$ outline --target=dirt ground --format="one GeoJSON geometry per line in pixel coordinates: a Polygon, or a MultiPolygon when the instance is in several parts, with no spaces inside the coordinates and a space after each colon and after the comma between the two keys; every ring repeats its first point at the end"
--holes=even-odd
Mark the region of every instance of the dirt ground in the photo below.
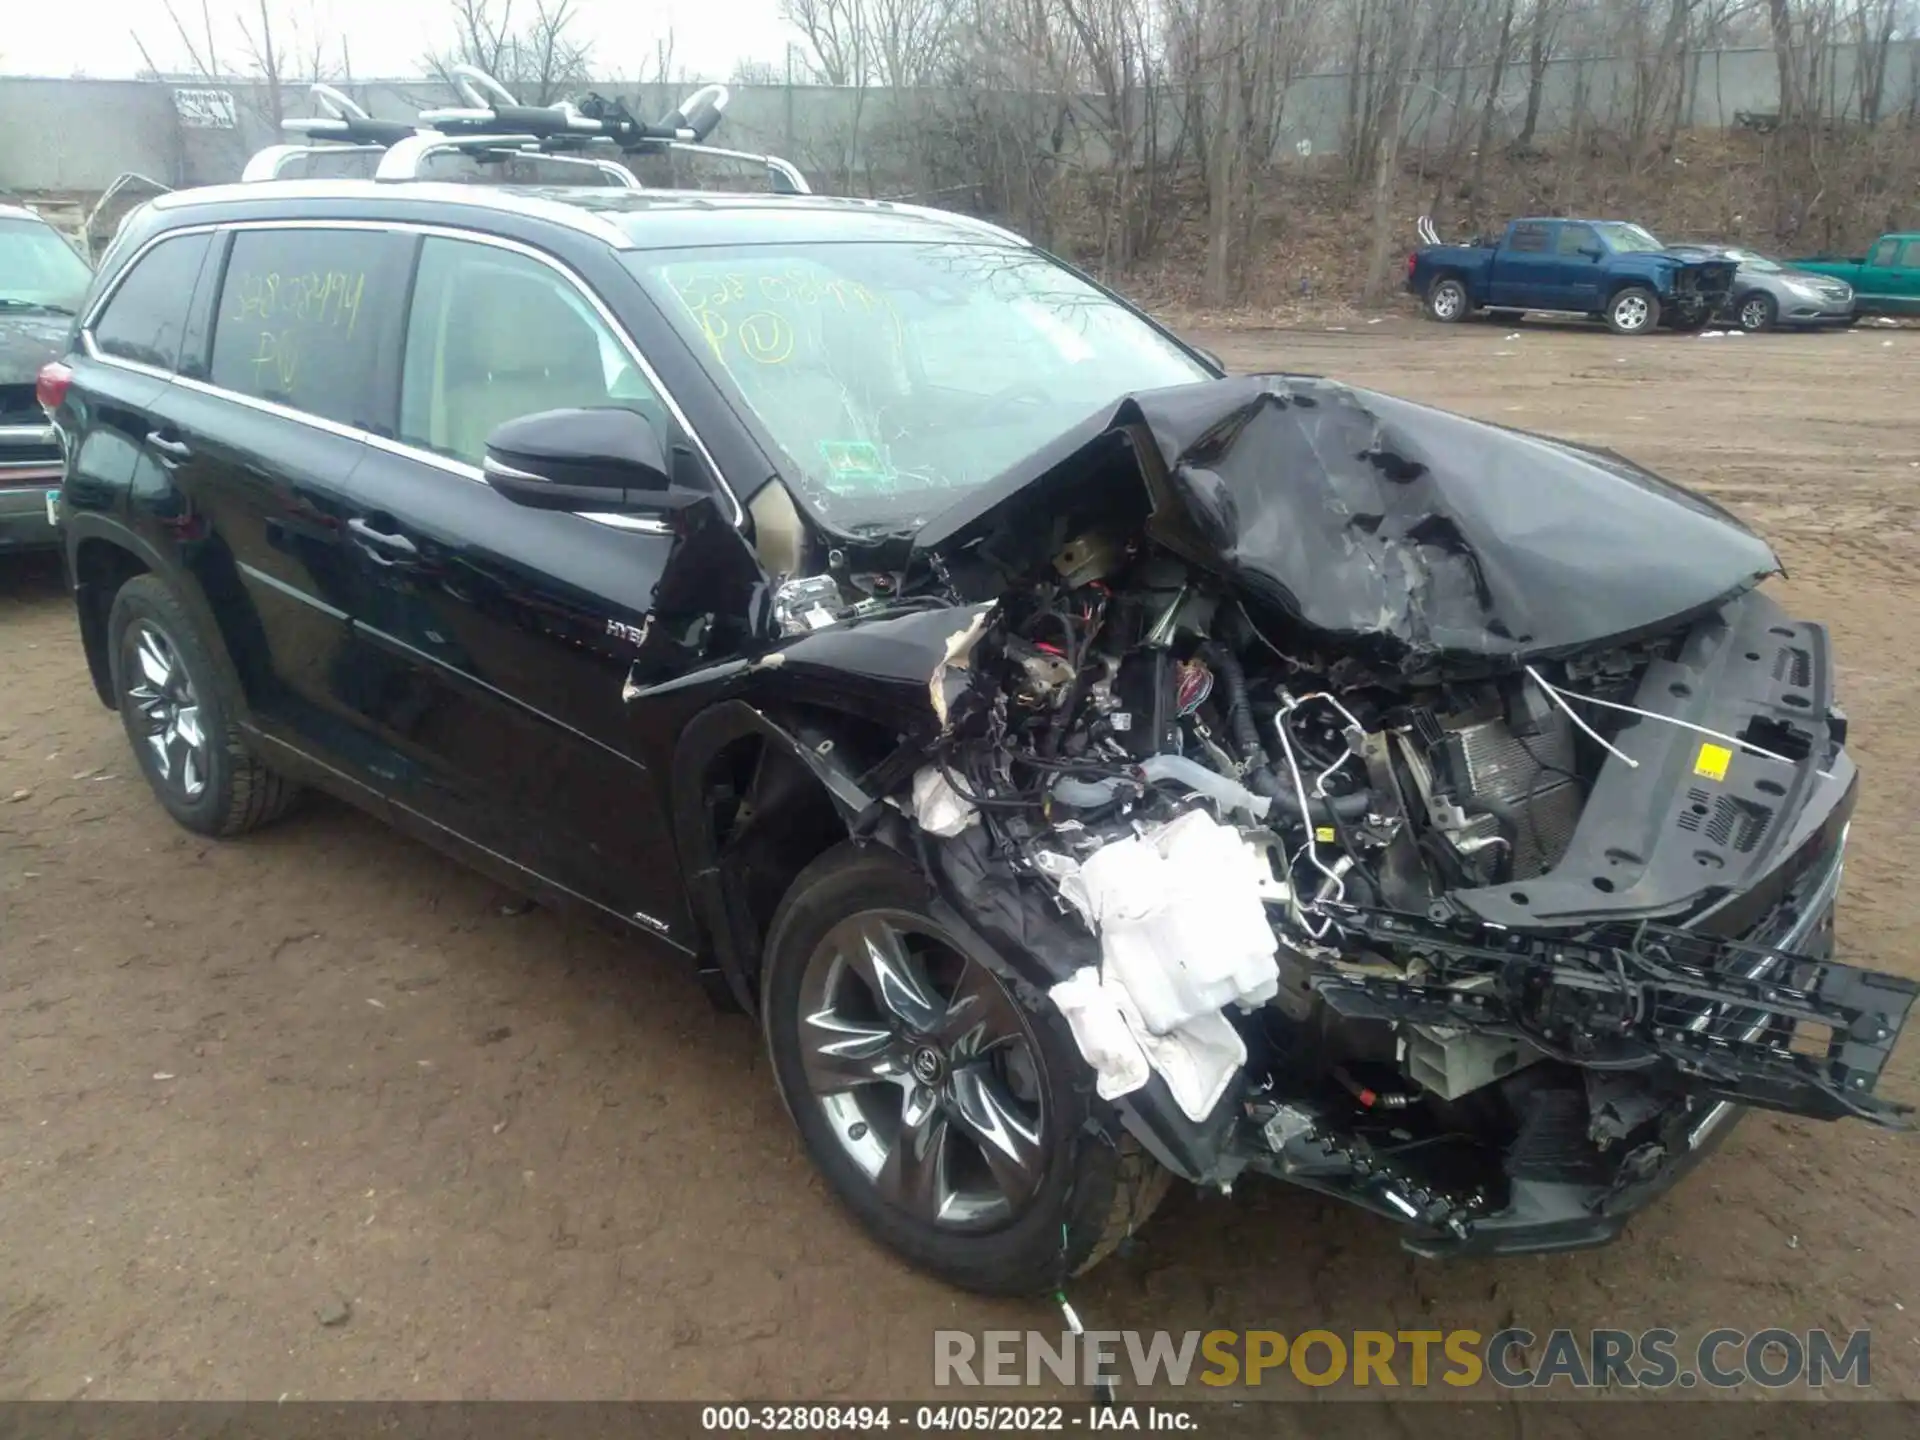
{"type": "MultiPolygon", "coordinates": [[[[712,1011],[691,978],[667,960],[514,907],[502,891],[339,805],[311,802],[287,822],[240,843],[207,843],[174,827],[147,794],[115,718],[93,698],[55,569],[0,563],[0,1397],[902,1397],[930,1392],[934,1328],[1059,1328],[1047,1305],[983,1302],[916,1275],[868,1242],[813,1178],[779,1107],[751,1024],[712,1011]]],[[[1920,890],[1912,880],[1920,762],[1920,333],[1908,330],[1792,337],[1617,340],[1598,330],[1435,326],[1394,319],[1342,329],[1200,335],[1236,367],[1318,371],[1505,422],[1609,445],[1733,504],[1774,538],[1790,569],[1789,603],[1833,625],[1865,786],[1840,917],[1841,944],[1862,962],[1920,976],[1920,890]]],[[[1403,1255],[1387,1225],[1271,1183],[1245,1183],[1230,1197],[1176,1194],[1131,1249],[1075,1287],[1075,1304],[1097,1328],[1446,1328],[1871,1326],[1875,1391],[1920,1399],[1920,1137],[1759,1117],[1611,1249],[1568,1256],[1437,1264],[1403,1255]]],[[[1887,1083],[1920,1099],[1920,1038],[1909,1037],[1887,1083]]]]}

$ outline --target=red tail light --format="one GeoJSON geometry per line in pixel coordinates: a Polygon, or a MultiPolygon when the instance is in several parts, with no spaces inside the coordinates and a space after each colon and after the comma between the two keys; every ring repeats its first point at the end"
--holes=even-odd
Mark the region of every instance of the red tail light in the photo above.
{"type": "Polygon", "coordinates": [[[53,361],[44,365],[38,373],[35,392],[38,403],[51,415],[63,403],[73,378],[73,370],[61,362],[53,361]]]}
{"type": "Polygon", "coordinates": [[[1406,267],[1408,280],[1412,278],[1415,271],[1417,260],[1417,252],[1409,252],[1407,256],[1406,267]]]}

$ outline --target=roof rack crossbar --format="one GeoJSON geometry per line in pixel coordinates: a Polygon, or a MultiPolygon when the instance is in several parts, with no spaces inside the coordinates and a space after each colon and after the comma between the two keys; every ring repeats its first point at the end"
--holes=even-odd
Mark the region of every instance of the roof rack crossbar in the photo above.
{"type": "Polygon", "coordinates": [[[388,148],[384,143],[330,143],[321,145],[279,144],[265,147],[249,158],[240,178],[243,183],[265,182],[278,179],[283,169],[296,159],[314,155],[381,154],[388,148]]]}
{"type": "Polygon", "coordinates": [[[285,120],[283,128],[314,143],[273,145],[257,153],[244,169],[243,181],[272,180],[295,158],[316,154],[379,153],[376,180],[399,181],[419,179],[422,165],[433,155],[464,151],[483,159],[506,159],[521,155],[587,166],[625,187],[642,188],[630,169],[604,154],[608,149],[623,157],[672,151],[758,164],[765,168],[769,190],[783,194],[809,194],[812,190],[797,167],[780,157],[702,144],[718,125],[731,94],[723,84],[703,85],[657,125],[637,121],[620,102],[594,94],[548,106],[522,106],[500,81],[473,66],[451,66],[447,78],[466,105],[423,109],[414,122],[376,120],[342,91],[321,83],[311,87],[318,116],[285,120]]]}

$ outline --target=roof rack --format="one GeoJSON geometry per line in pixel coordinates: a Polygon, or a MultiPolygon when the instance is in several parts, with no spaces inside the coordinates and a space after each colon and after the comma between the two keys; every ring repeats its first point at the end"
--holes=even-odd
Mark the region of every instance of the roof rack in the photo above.
{"type": "Polygon", "coordinates": [[[810,194],[810,187],[796,166],[779,157],[702,144],[718,126],[730,96],[724,84],[704,85],[656,125],[637,121],[619,101],[594,94],[548,106],[522,106],[498,80],[473,66],[457,65],[448,74],[464,106],[422,109],[414,122],[379,120],[334,86],[315,83],[310,92],[320,115],[287,119],[282,128],[307,140],[268,146],[252,156],[241,174],[243,182],[273,181],[295,159],[316,155],[377,154],[376,181],[416,180],[429,157],[456,151],[486,163],[528,158],[589,168],[624,188],[645,188],[629,168],[614,158],[673,152],[759,164],[765,168],[769,191],[778,194],[810,194]]]}

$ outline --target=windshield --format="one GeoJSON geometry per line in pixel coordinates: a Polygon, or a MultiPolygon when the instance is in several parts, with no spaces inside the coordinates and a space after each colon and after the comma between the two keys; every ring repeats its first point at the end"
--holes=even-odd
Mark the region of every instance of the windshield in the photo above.
{"type": "Polygon", "coordinates": [[[1621,222],[1598,223],[1595,228],[1615,252],[1628,253],[1655,252],[1665,249],[1661,242],[1642,226],[1621,222]]]}
{"type": "Polygon", "coordinates": [[[92,278],[86,263],[49,225],[35,220],[0,219],[0,309],[34,309],[73,313],[77,308],[92,278]]]}
{"type": "Polygon", "coordinates": [[[1772,273],[1781,271],[1785,268],[1776,260],[1752,251],[1736,248],[1729,248],[1725,253],[1729,257],[1735,260],[1740,268],[1759,273],[1772,273]]]}
{"type": "Polygon", "coordinates": [[[915,242],[735,246],[629,255],[628,265],[786,453],[800,495],[827,523],[846,531],[910,528],[1124,394],[1210,378],[1202,365],[1144,320],[1045,256],[1005,246],[915,242]]]}

